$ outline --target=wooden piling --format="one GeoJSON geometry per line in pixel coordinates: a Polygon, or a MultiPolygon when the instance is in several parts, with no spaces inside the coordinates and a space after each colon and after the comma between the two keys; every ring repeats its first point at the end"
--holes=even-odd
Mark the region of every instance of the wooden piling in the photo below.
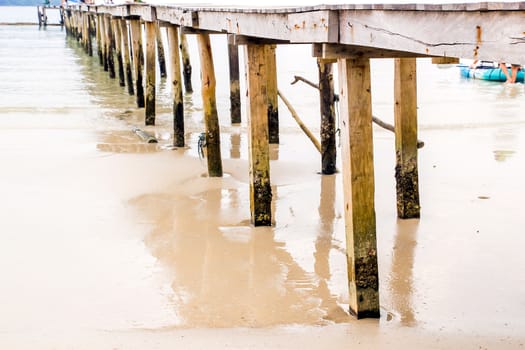
{"type": "Polygon", "coordinates": [[[129,35],[127,23],[125,19],[119,19],[119,28],[120,34],[122,41],[122,52],[124,64],[126,85],[127,85],[129,95],[134,95],[134,88],[132,70],[130,56],[129,35]]]}
{"type": "Polygon", "coordinates": [[[184,80],[185,92],[191,94],[193,91],[191,78],[192,74],[192,69],[187,41],[186,35],[181,33],[180,38],[180,45],[182,57],[183,69],[183,76],[184,80]]]}
{"type": "Polygon", "coordinates": [[[267,96],[269,68],[268,63],[268,49],[267,45],[248,44],[246,47],[246,65],[248,92],[248,109],[249,137],[250,194],[250,201],[251,217],[252,223],[256,226],[270,226],[272,221],[272,214],[271,210],[272,198],[272,193],[270,181],[268,107],[268,101],[267,96]]]}
{"type": "Polygon", "coordinates": [[[395,104],[394,112],[395,120],[396,162],[395,172],[397,195],[397,210],[399,218],[418,218],[420,214],[419,191],[418,183],[417,134],[417,93],[416,58],[399,58],[395,60],[395,82],[394,86],[395,104]]]}
{"type": "Polygon", "coordinates": [[[108,61],[108,44],[106,28],[106,24],[105,15],[99,15],[101,26],[101,47],[103,58],[103,67],[104,71],[108,71],[109,70],[108,61]]]}
{"type": "Polygon", "coordinates": [[[145,104],[145,125],[155,125],[155,112],[156,66],[156,57],[155,53],[156,43],[155,23],[151,22],[145,22],[146,44],[146,59],[145,63],[146,71],[145,104]]]}
{"type": "Polygon", "coordinates": [[[160,24],[157,20],[155,28],[156,34],[157,50],[157,54],[159,65],[160,76],[161,78],[165,78],[167,76],[166,69],[165,52],[162,37],[162,33],[160,25],[160,24]]]}
{"type": "Polygon", "coordinates": [[[86,13],[86,24],[85,22],[86,29],[85,33],[86,35],[86,39],[87,53],[90,57],[93,56],[93,50],[92,39],[91,34],[92,30],[91,15],[86,13]]]}
{"type": "Polygon", "coordinates": [[[96,16],[96,38],[97,52],[99,60],[100,65],[103,66],[104,64],[102,42],[102,38],[101,31],[102,33],[101,16],[103,16],[99,14],[97,15],[96,16]]]}
{"type": "Polygon", "coordinates": [[[266,49],[267,79],[268,79],[267,88],[267,100],[268,106],[267,110],[268,118],[269,140],[270,144],[279,144],[279,126],[278,103],[277,71],[276,62],[276,45],[265,45],[266,49]]]}
{"type": "Polygon", "coordinates": [[[332,68],[333,61],[318,59],[317,61],[319,73],[319,86],[320,102],[321,124],[320,130],[321,144],[322,174],[334,174],[336,171],[336,129],[335,106],[335,97],[332,68]]]}
{"type": "Polygon", "coordinates": [[[120,18],[112,18],[111,21],[111,27],[113,31],[115,39],[115,53],[117,57],[118,80],[120,86],[126,86],[126,79],[124,75],[124,61],[122,55],[122,37],[120,27],[120,18]]]}
{"type": "MultiPolygon", "coordinates": [[[[71,11],[69,10],[63,9],[63,18],[66,34],[67,36],[71,36],[72,35],[71,30],[70,21],[71,11]]],[[[40,23],[40,20],[39,21],[40,23]]]]}
{"type": "Polygon", "coordinates": [[[220,145],[220,130],[216,105],[216,84],[213,60],[209,34],[198,34],[197,36],[201,65],[202,96],[206,130],[206,139],[207,155],[208,173],[210,177],[223,177],[222,165],[220,145]]]}
{"type": "Polygon", "coordinates": [[[228,34],[228,47],[229,65],[230,87],[230,109],[231,123],[236,124],[241,123],[241,105],[240,94],[239,71],[239,65],[238,46],[235,42],[235,34],[228,34]]]}
{"type": "Polygon", "coordinates": [[[87,41],[88,35],[88,28],[87,13],[79,13],[79,17],[81,41],[81,45],[83,48],[85,53],[88,54],[88,39],[87,41]]]}
{"type": "Polygon", "coordinates": [[[379,317],[379,288],[376,241],[376,222],[374,204],[374,176],[371,99],[370,62],[368,58],[338,59],[341,92],[340,106],[341,110],[343,147],[342,160],[343,165],[345,225],[346,233],[350,312],[358,318],[379,317]]]}
{"type": "Polygon", "coordinates": [[[185,143],[184,116],[182,88],[181,61],[179,47],[179,28],[171,24],[167,29],[169,52],[169,59],[171,63],[171,69],[170,76],[172,83],[173,109],[173,126],[174,130],[173,143],[174,147],[183,147],[185,143]]]}
{"type": "Polygon", "coordinates": [[[116,78],[116,75],[114,61],[114,55],[115,41],[113,32],[111,24],[111,20],[110,16],[105,16],[104,19],[106,33],[105,43],[107,55],[108,68],[109,78],[116,78]]]}
{"type": "Polygon", "coordinates": [[[118,71],[119,85],[123,87],[125,86],[125,80],[123,60],[122,51],[122,41],[120,25],[120,19],[114,18],[111,19],[112,25],[112,29],[114,34],[115,40],[115,54],[116,52],[118,71]]]}
{"type": "Polygon", "coordinates": [[[143,108],[145,105],[144,97],[143,78],[143,71],[144,59],[142,43],[142,33],[141,24],[139,19],[130,19],[130,25],[132,40],[132,47],[135,78],[136,102],[138,108],[143,108]]]}

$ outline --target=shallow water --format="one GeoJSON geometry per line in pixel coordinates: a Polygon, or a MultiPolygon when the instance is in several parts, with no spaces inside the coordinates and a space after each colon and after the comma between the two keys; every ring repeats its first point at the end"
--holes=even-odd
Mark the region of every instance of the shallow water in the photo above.
{"type": "MultiPolygon", "coordinates": [[[[301,338],[315,337],[304,346],[344,348],[348,342],[366,341],[356,334],[366,334],[369,345],[419,344],[421,348],[518,348],[524,343],[525,279],[522,253],[524,220],[519,205],[525,192],[521,179],[525,176],[523,142],[525,96],[522,83],[513,86],[460,79],[456,68],[440,69],[423,60],[418,61],[419,136],[426,144],[419,154],[422,219],[404,221],[396,220],[393,135],[378,128],[374,129],[377,225],[382,319],[356,322],[347,314],[346,264],[341,175],[319,176],[320,157],[280,104],[281,144],[271,148],[275,225],[268,228],[252,228],[249,223],[247,144],[245,115],[240,126],[229,125],[225,41],[214,36],[218,100],[225,174],[223,179],[207,179],[205,162],[197,156],[197,136],[203,130],[197,59],[193,59],[195,93],[185,97],[187,147],[171,150],[170,85],[159,78],[157,127],[143,128],[157,135],[160,144],[143,144],[130,130],[143,124],[143,111],[134,108],[134,99],[103,72],[95,57],[90,58],[58,28],[0,26],[0,194],[1,238],[0,346],[15,348],[109,348],[148,343],[150,348],[165,348],[176,342],[171,336],[192,328],[202,329],[186,347],[203,348],[200,338],[211,338],[215,347],[294,348],[301,338]],[[217,334],[206,329],[219,328],[217,334]]],[[[278,48],[279,85],[312,130],[318,130],[316,92],[306,86],[288,85],[297,74],[316,80],[316,66],[307,46],[278,48]]],[[[393,93],[392,59],[372,61],[374,114],[391,122],[393,93]]],[[[197,57],[194,39],[190,37],[193,58],[197,57]]]]}

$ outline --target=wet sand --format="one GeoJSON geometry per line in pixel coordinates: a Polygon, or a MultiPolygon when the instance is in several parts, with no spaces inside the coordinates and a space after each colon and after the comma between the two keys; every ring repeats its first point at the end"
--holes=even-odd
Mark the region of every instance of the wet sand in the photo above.
{"type": "MultiPolygon", "coordinates": [[[[224,179],[208,179],[204,162],[196,154],[197,131],[188,134],[188,149],[169,150],[169,128],[156,127],[159,145],[144,145],[124,124],[107,120],[104,129],[84,120],[36,119],[29,116],[6,119],[0,127],[0,159],[2,166],[0,221],[3,243],[0,247],[1,291],[0,344],[3,349],[327,349],[367,348],[410,349],[524,349],[525,340],[525,263],[523,252],[525,219],[519,207],[523,197],[524,157],[519,148],[523,127],[443,128],[421,129],[420,137],[427,145],[420,151],[421,220],[396,220],[393,136],[379,129],[375,129],[376,203],[382,319],[356,321],[348,315],[341,175],[319,176],[320,157],[306,138],[297,131],[284,128],[281,145],[273,147],[271,163],[275,226],[254,229],[249,223],[248,177],[245,127],[223,127],[224,179]]],[[[127,115],[131,122],[141,119],[139,115],[127,115]]]]}

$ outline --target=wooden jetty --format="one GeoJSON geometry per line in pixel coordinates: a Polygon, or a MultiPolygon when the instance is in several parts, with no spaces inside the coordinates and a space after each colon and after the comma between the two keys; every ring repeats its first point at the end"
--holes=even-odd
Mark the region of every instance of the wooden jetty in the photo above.
{"type": "Polygon", "coordinates": [[[272,225],[269,149],[269,142],[279,142],[275,56],[275,46],[286,44],[312,44],[312,57],[318,59],[321,125],[321,165],[323,174],[333,174],[335,167],[333,64],[337,62],[343,151],[341,155],[344,190],[350,311],[358,318],[380,316],[376,237],[376,220],[374,204],[374,180],[370,70],[370,58],[395,58],[395,136],[397,197],[398,217],[403,218],[416,218],[420,216],[418,177],[416,57],[433,57],[435,62],[455,62],[463,58],[521,63],[525,61],[525,3],[482,2],[465,4],[419,4],[329,5],[284,8],[236,7],[130,4],[106,6],[79,5],[66,8],[65,22],[68,34],[77,36],[89,55],[93,35],[96,39],[100,62],[113,78],[118,72],[121,85],[128,85],[128,93],[136,95],[137,107],[145,107],[145,124],[155,124],[155,85],[158,30],[159,25],[168,28],[169,48],[167,59],[173,62],[171,76],[173,88],[174,144],[184,146],[184,123],[182,103],[183,80],[187,92],[191,92],[191,67],[185,43],[185,35],[197,35],[201,64],[202,90],[209,176],[222,176],[219,127],[215,99],[216,84],[209,35],[228,35],[231,73],[232,123],[240,123],[239,103],[238,44],[244,48],[247,78],[251,218],[254,225],[272,225]],[[115,71],[114,58],[117,54],[119,65],[126,64],[115,71]]]}
{"type": "Polygon", "coordinates": [[[49,25],[58,25],[63,26],[64,24],[63,7],[61,6],[47,5],[43,5],[41,6],[37,6],[38,23],[40,27],[45,27],[49,25]],[[59,11],[60,17],[59,23],[48,23],[48,21],[47,12],[51,10],[55,10],[59,11]]]}

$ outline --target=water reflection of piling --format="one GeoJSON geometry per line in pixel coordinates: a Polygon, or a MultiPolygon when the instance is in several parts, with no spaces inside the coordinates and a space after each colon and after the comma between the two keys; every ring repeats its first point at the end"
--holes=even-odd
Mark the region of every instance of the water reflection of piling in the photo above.
{"type": "Polygon", "coordinates": [[[389,287],[391,290],[393,308],[399,315],[401,324],[407,326],[414,326],[416,323],[415,314],[411,300],[413,295],[413,270],[418,227],[418,220],[407,220],[409,221],[398,220],[397,225],[397,229],[392,258],[392,270],[390,274],[389,287]]]}

